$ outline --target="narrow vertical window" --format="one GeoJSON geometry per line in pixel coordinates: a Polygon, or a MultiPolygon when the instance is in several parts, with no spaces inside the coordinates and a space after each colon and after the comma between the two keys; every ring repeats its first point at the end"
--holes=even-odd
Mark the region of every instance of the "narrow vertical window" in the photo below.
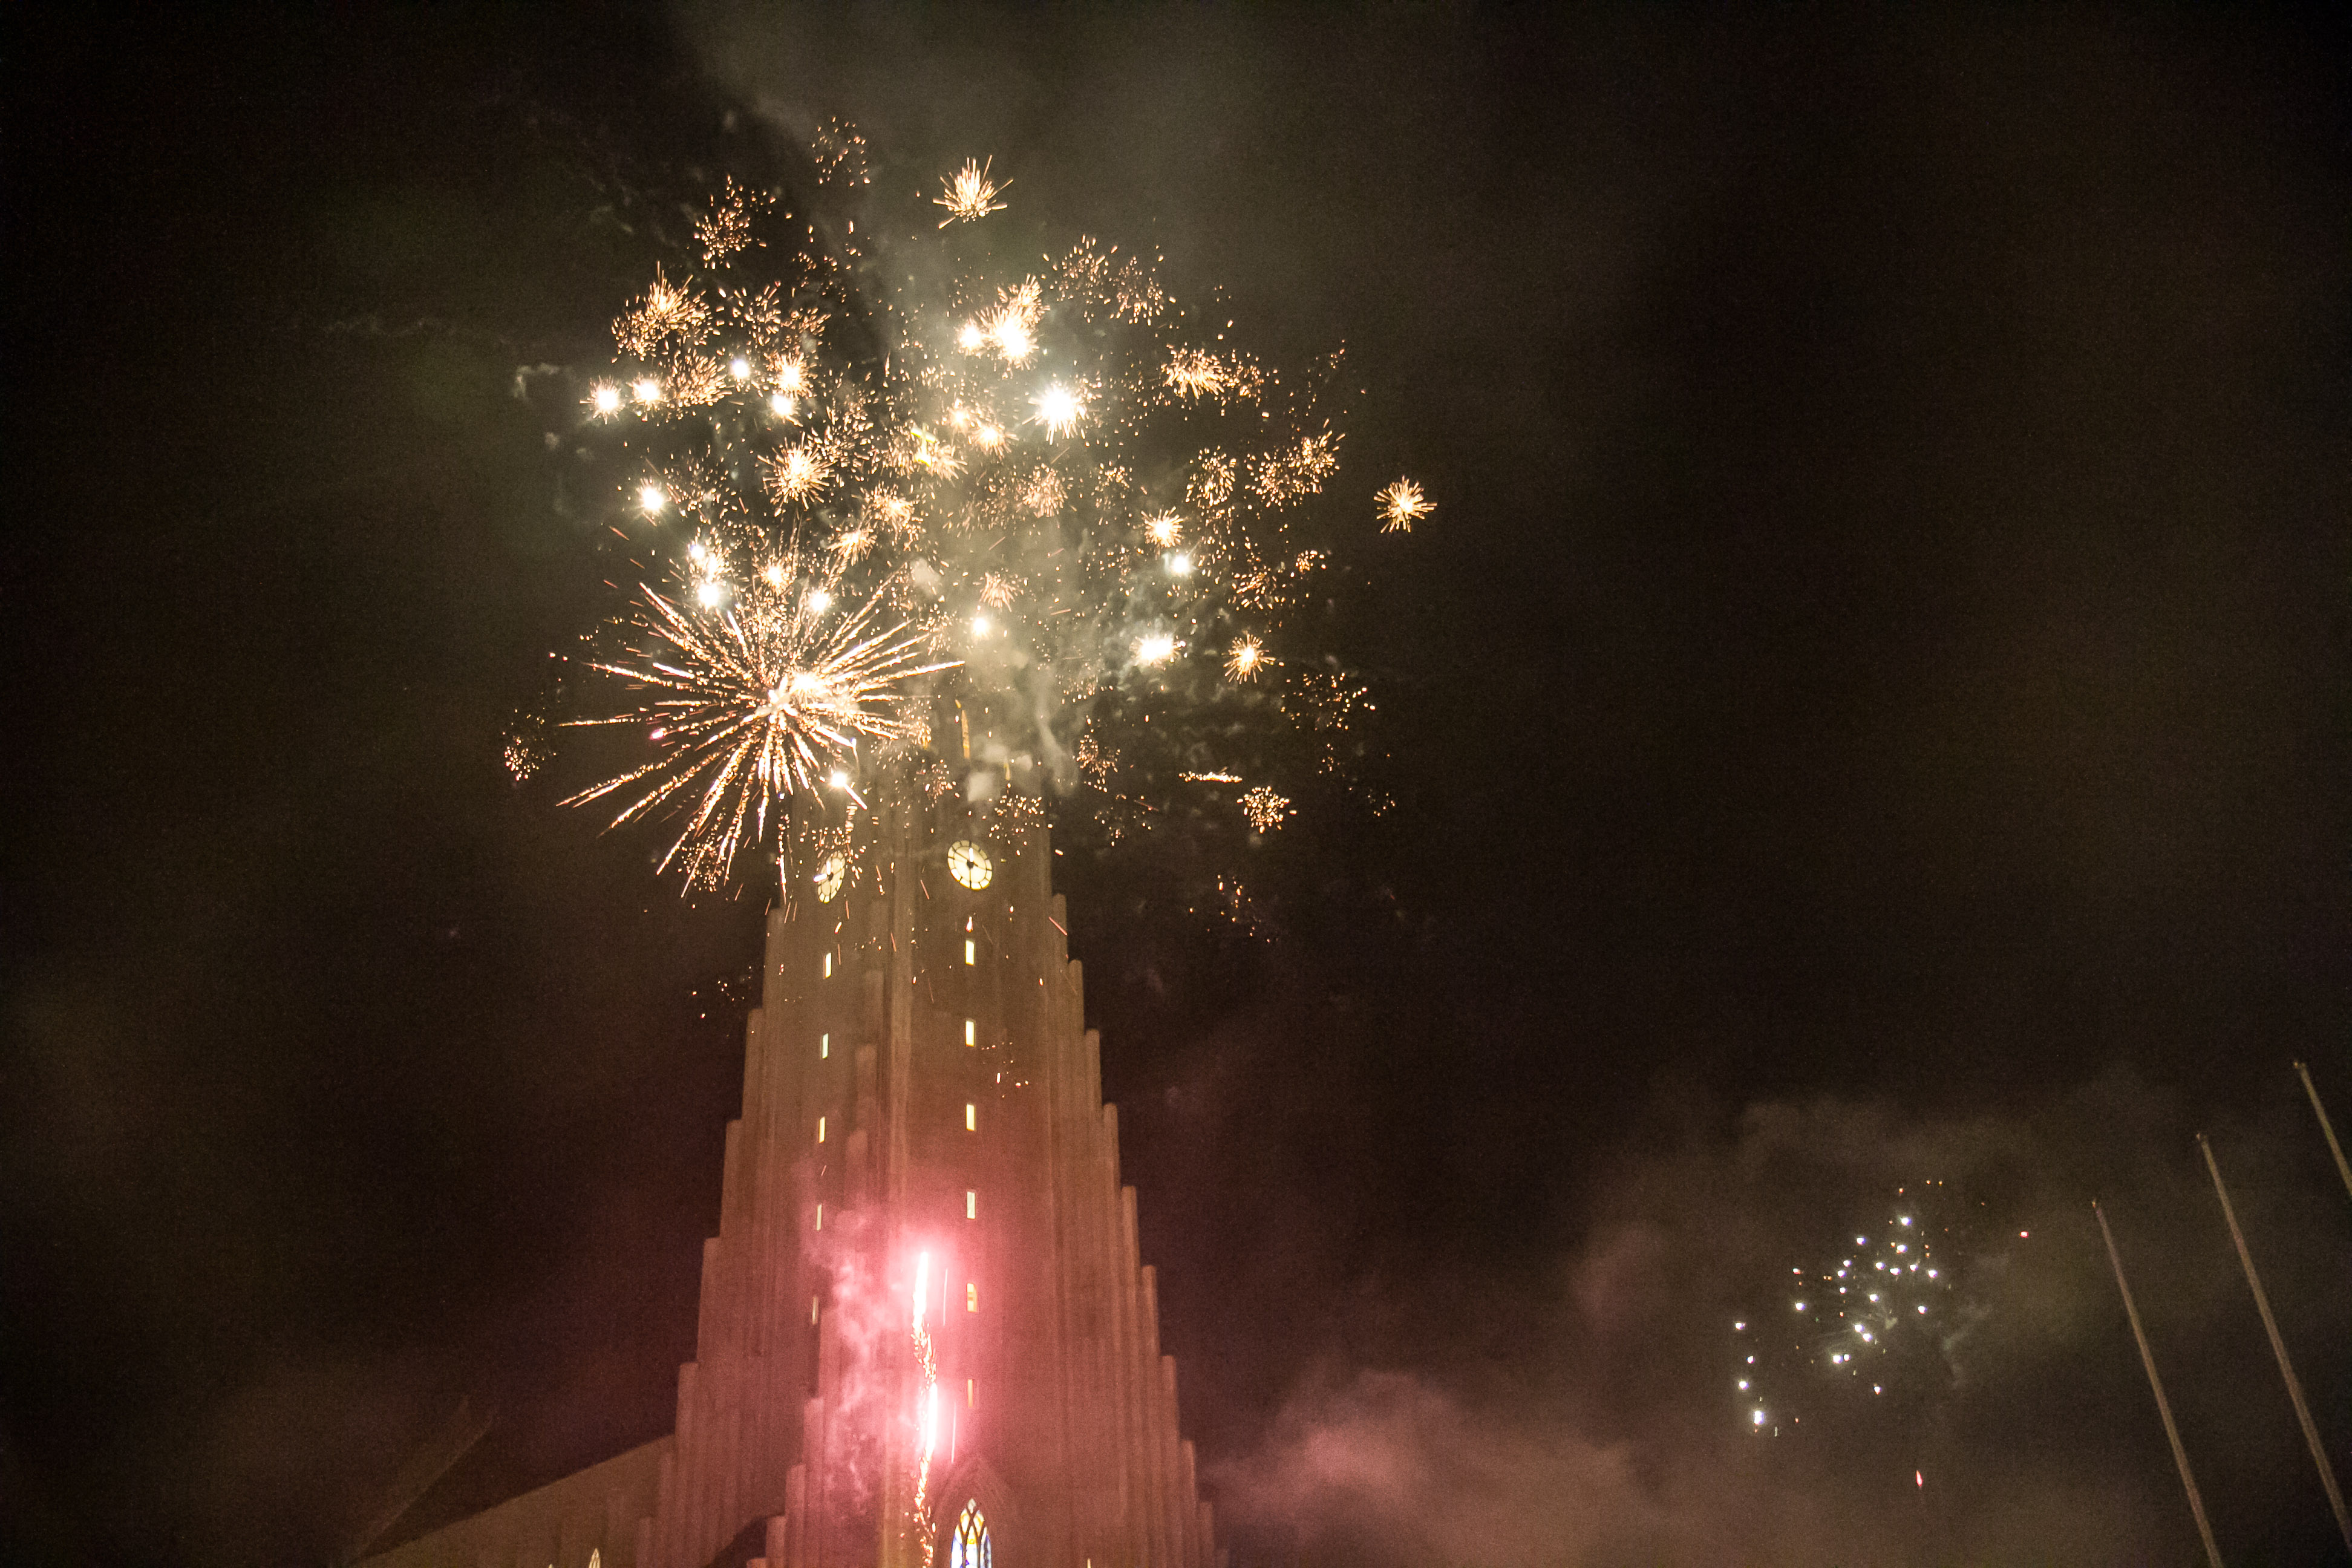
{"type": "Polygon", "coordinates": [[[967,1131],[976,1131],[976,1103],[966,1102],[964,1121],[967,1131]]]}
{"type": "Polygon", "coordinates": [[[976,1219],[976,1191],[967,1189],[965,1208],[967,1219],[976,1219]]]}
{"type": "Polygon", "coordinates": [[[821,1143],[825,1142],[826,1131],[826,1118],[821,1114],[818,1120],[816,1132],[816,1142],[821,1143]]]}
{"type": "Polygon", "coordinates": [[[964,1044],[968,1047],[976,1047],[976,1021],[968,1017],[964,1022],[964,1044]]]}
{"type": "Polygon", "coordinates": [[[816,1205],[814,1228],[819,1231],[823,1229],[824,1206],[821,1202],[816,1205]]]}
{"type": "Polygon", "coordinates": [[[824,977],[830,978],[833,973],[834,962],[834,955],[829,952],[824,955],[823,965],[823,973],[824,977]]]}
{"type": "Polygon", "coordinates": [[[813,1326],[818,1323],[819,1318],[821,1297],[813,1294],[812,1300],[811,1317],[811,1322],[813,1326]]]}
{"type": "Polygon", "coordinates": [[[967,1282],[967,1311],[976,1313],[978,1309],[976,1282],[967,1282]]]}
{"type": "Polygon", "coordinates": [[[973,939],[968,938],[963,942],[964,961],[967,966],[976,965],[976,944],[973,939]]]}
{"type": "Polygon", "coordinates": [[[820,1042],[820,1055],[821,1060],[829,1058],[829,1033],[821,1034],[820,1042]]]}
{"type": "Polygon", "coordinates": [[[968,1408],[976,1408],[976,1381],[972,1379],[967,1379],[967,1403],[968,1408]]]}

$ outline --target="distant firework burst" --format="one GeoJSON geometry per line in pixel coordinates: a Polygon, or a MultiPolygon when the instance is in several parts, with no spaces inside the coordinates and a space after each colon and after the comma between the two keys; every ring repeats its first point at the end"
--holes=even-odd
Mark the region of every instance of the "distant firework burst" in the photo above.
{"type": "Polygon", "coordinates": [[[1736,1318],[1731,1326],[1733,1395],[1741,1427],[1758,1436],[1793,1436],[1809,1419],[1816,1431],[1859,1405],[1913,1410],[1948,1392],[1956,1381],[1952,1354],[1976,1312],[1963,1290],[1977,1226],[1963,1214],[1941,1183],[1931,1181],[1901,1187],[1882,1217],[1843,1234],[1816,1258],[1789,1268],[1783,1300],[1736,1318]]]}
{"type": "MultiPolygon", "coordinates": [[[[583,721],[635,734],[645,754],[570,801],[616,807],[615,826],[659,817],[671,837],[663,862],[693,887],[718,887],[771,851],[791,813],[838,817],[882,772],[962,787],[969,798],[1085,792],[1110,842],[1163,813],[1160,787],[1213,774],[1240,784],[1239,812],[1262,834],[1294,812],[1255,737],[1277,730],[1301,736],[1318,777],[1344,773],[1347,731],[1370,707],[1362,681],[1328,656],[1291,647],[1293,614],[1329,551],[1296,536],[1340,464],[1337,356],[1289,376],[1227,342],[1231,323],[1179,305],[1147,258],[1083,237],[1035,268],[997,265],[984,220],[1006,208],[991,161],[974,159],[940,181],[939,233],[916,212],[847,219],[835,233],[730,180],[692,227],[698,254],[661,268],[613,327],[620,358],[582,397],[582,421],[623,466],[612,521],[646,580],[591,668],[621,683],[632,700],[583,721]],[[936,264],[879,268],[864,249],[878,227],[942,251],[936,264]],[[961,732],[933,749],[928,719],[951,699],[961,732]]],[[[811,152],[824,199],[872,200],[862,140],[835,124],[811,152]]],[[[1407,528],[1431,510],[1418,485],[1401,479],[1379,496],[1387,528],[1407,528]]]]}

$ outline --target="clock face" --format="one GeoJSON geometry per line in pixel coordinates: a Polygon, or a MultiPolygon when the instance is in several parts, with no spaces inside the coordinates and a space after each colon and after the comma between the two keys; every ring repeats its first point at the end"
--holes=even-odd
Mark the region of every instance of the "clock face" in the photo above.
{"type": "Polygon", "coordinates": [[[987,853],[978,844],[966,840],[951,844],[948,853],[949,867],[955,879],[965,888],[979,891],[988,887],[992,878],[992,864],[987,853]]]}
{"type": "Polygon", "coordinates": [[[845,883],[846,868],[845,857],[837,853],[826,858],[819,866],[813,878],[820,902],[830,903],[839,895],[845,883]]]}

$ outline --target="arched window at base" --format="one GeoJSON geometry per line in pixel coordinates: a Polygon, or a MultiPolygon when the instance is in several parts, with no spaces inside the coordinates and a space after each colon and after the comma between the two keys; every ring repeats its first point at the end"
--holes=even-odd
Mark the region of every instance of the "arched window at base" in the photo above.
{"type": "Polygon", "coordinates": [[[976,1499],[967,1501],[957,1521],[948,1554],[946,1568],[992,1568],[991,1542],[986,1519],[976,1499]]]}

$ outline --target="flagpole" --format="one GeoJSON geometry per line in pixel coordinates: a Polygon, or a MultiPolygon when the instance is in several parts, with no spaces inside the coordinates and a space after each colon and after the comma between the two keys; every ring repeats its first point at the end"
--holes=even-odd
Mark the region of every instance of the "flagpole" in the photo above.
{"type": "Polygon", "coordinates": [[[2311,1454],[2347,1550],[2352,1550],[2352,1517],[2347,1517],[2346,1505],[2250,1254],[2207,1138],[2200,1132],[2197,1140],[2213,1181],[2234,1244],[2311,1454]]]}
{"type": "Polygon", "coordinates": [[[2298,1059],[2293,1064],[2305,1088],[2348,1196],[2352,1196],[2352,1164],[2347,1164],[2346,1154],[2335,1132],[2305,1065],[2298,1059]]]}
{"type": "Polygon", "coordinates": [[[2119,1253],[2101,1206],[2094,1200],[2093,1206],[2171,1450],[2206,1553],[2209,1568],[2222,1568],[2221,1560],[2171,1411],[2137,1307],[2126,1282],[2119,1253]]]}

